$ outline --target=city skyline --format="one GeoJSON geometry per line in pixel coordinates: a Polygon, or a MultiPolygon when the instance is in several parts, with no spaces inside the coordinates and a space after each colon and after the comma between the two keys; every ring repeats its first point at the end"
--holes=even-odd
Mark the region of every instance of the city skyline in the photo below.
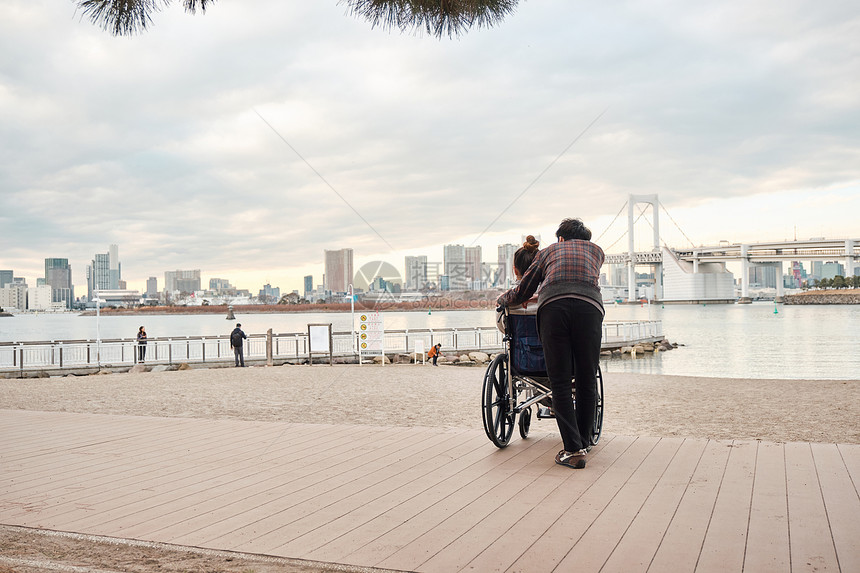
{"type": "Polygon", "coordinates": [[[560,218],[581,216],[607,253],[626,250],[620,231],[604,232],[630,194],[657,194],[676,225],[661,215],[663,240],[671,246],[818,237],[857,238],[860,193],[860,47],[852,35],[859,18],[854,2],[763,1],[734,5],[716,1],[590,5],[562,0],[523,3],[496,28],[471,30],[458,40],[382,31],[350,17],[333,1],[263,0],[253,8],[238,2],[190,18],[177,5],[158,13],[158,25],[139,36],[116,38],[78,17],[74,5],[25,0],[7,0],[0,26],[0,103],[9,112],[0,124],[0,266],[35,279],[46,257],[68,258],[75,286],[84,286],[86,263],[110,244],[123,245],[122,275],[129,288],[145,291],[147,279],[171,269],[196,268],[254,290],[267,283],[302,292],[304,275],[321,284],[323,249],[353,248],[356,269],[368,261],[383,260],[401,269],[405,255],[441,261],[443,244],[480,247],[486,262],[499,246],[531,233],[551,241],[560,218]]]}

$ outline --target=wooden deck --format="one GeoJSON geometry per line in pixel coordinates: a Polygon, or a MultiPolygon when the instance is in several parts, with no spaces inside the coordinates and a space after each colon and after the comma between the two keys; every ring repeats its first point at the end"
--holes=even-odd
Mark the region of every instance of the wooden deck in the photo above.
{"type": "Polygon", "coordinates": [[[592,453],[586,470],[571,470],[552,463],[560,444],[551,421],[534,424],[536,432],[528,441],[517,438],[504,451],[494,448],[481,431],[139,417],[0,410],[0,523],[390,569],[429,572],[476,571],[679,572],[860,571],[860,445],[710,441],[701,439],[606,436],[592,453]]]}

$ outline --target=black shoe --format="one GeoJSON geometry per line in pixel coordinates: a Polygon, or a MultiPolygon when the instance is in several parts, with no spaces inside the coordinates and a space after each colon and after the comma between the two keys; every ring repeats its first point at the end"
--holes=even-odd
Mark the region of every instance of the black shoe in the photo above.
{"type": "Polygon", "coordinates": [[[555,458],[555,462],[560,465],[563,465],[575,469],[582,469],[586,467],[586,459],[585,457],[587,453],[586,449],[582,449],[575,452],[568,452],[564,450],[560,451],[555,458]]]}

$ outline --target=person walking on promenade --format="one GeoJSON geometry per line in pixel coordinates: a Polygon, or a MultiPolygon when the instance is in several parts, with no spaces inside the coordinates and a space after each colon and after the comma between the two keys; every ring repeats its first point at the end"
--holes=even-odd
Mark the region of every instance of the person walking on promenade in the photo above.
{"type": "Polygon", "coordinates": [[[586,467],[586,456],[591,447],[591,434],[594,421],[597,389],[596,375],[599,362],[604,311],[598,282],[600,269],[605,259],[602,249],[591,241],[591,231],[578,219],[564,219],[555,233],[559,241],[540,251],[518,285],[499,297],[498,304],[504,306],[522,304],[540,287],[537,318],[539,335],[544,351],[547,372],[552,390],[552,403],[564,447],[555,457],[556,463],[578,469],[586,467]],[[574,409],[571,382],[576,373],[576,405],[574,409]]]}
{"type": "Polygon", "coordinates": [[[234,352],[235,366],[238,367],[245,367],[243,352],[243,340],[247,338],[246,334],[241,329],[241,324],[237,323],[236,328],[231,332],[230,339],[230,345],[234,352]]]}
{"type": "Polygon", "coordinates": [[[147,339],[147,335],[144,326],[140,326],[137,334],[138,354],[138,362],[143,363],[145,359],[147,339]]]}
{"type": "Polygon", "coordinates": [[[432,366],[438,366],[437,361],[440,351],[441,347],[441,343],[438,343],[431,348],[428,353],[428,358],[432,358],[432,366]]]}

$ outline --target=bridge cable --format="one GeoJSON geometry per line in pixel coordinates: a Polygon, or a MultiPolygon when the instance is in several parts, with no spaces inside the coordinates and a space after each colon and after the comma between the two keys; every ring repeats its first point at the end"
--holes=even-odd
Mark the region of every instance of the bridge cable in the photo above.
{"type": "Polygon", "coordinates": [[[691,246],[695,248],[695,243],[687,236],[674,219],[663,204],[658,198],[658,203],[663,209],[666,214],[673,223],[687,240],[691,246]]]}
{"type": "Polygon", "coordinates": [[[600,240],[611,227],[615,222],[627,206],[629,202],[625,201],[621,208],[612,221],[597,238],[592,242],[596,243],[600,240]]]}

